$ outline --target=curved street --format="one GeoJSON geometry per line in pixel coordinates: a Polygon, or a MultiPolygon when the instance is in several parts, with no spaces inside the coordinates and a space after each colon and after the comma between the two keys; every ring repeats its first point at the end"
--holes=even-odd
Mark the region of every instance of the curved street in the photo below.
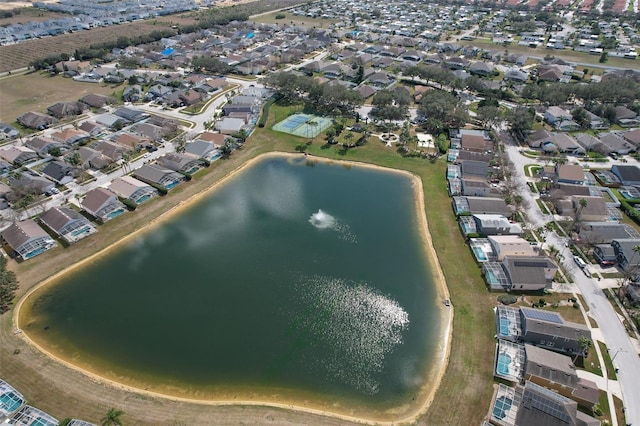
{"type": "MultiPolygon", "coordinates": [[[[564,256],[562,262],[566,270],[572,273],[573,280],[588,305],[589,315],[596,321],[613,360],[614,365],[618,370],[617,376],[624,400],[626,421],[628,425],[640,425],[640,359],[638,355],[638,343],[628,335],[616,312],[602,290],[597,280],[584,275],[580,269],[575,267],[572,254],[569,249],[565,247],[565,238],[561,238],[555,233],[549,233],[546,238],[546,244],[556,246],[564,256]]],[[[529,223],[536,229],[551,221],[543,216],[538,207],[534,197],[528,187],[524,169],[525,164],[536,163],[536,160],[523,156],[506,132],[501,132],[507,154],[515,167],[513,178],[516,179],[519,193],[525,200],[526,211],[529,223]]]]}

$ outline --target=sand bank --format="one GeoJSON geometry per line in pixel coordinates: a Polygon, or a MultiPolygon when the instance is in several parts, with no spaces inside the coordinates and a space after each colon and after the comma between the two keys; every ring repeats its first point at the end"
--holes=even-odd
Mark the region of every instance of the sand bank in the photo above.
{"type": "MultiPolygon", "coordinates": [[[[429,232],[424,205],[424,194],[421,180],[411,173],[358,162],[333,160],[296,154],[268,153],[251,159],[209,187],[182,201],[152,221],[146,226],[75,264],[68,267],[31,288],[19,301],[14,311],[14,324],[20,329],[20,312],[24,301],[36,291],[55,282],[58,278],[78,268],[83,267],[112,250],[116,250],[122,245],[157,226],[196,204],[213,191],[231,180],[247,168],[264,159],[276,157],[285,157],[295,161],[314,161],[353,167],[365,167],[387,172],[400,173],[411,178],[416,201],[415,207],[424,249],[437,285],[436,291],[439,297],[449,297],[446,285],[429,232]]],[[[266,406],[333,417],[347,421],[371,424],[390,424],[391,420],[345,414],[350,407],[332,407],[336,410],[312,404],[308,399],[297,401],[292,399],[285,402],[257,398],[240,400],[222,398],[207,400],[177,396],[169,393],[151,391],[128,385],[104,377],[101,371],[93,372],[78,366],[60,357],[36,343],[25,333],[20,333],[21,338],[44,354],[66,366],[82,373],[97,382],[121,389],[155,398],[214,406],[234,405],[239,406],[266,406]]],[[[439,346],[434,361],[427,375],[429,379],[423,386],[412,406],[398,407],[398,418],[393,418],[393,422],[413,422],[426,411],[434,397],[447,365],[451,338],[453,314],[452,308],[446,308],[439,303],[442,326],[438,336],[439,346]]]]}

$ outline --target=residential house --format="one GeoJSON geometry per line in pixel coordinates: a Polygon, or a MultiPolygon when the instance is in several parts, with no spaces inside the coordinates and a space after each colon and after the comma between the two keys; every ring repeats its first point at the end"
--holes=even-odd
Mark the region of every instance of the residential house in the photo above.
{"type": "Polygon", "coordinates": [[[44,252],[56,246],[55,242],[33,219],[28,219],[23,221],[15,222],[6,229],[0,233],[2,239],[13,251],[16,257],[22,260],[27,260],[44,252]]]}
{"type": "Polygon", "coordinates": [[[578,377],[575,366],[569,356],[554,352],[529,344],[524,344],[526,361],[524,375],[524,380],[543,386],[577,402],[581,406],[590,409],[599,401],[599,390],[597,384],[589,380],[578,377]]]}
{"type": "Polygon", "coordinates": [[[607,122],[602,118],[585,109],[585,113],[587,117],[587,119],[589,123],[589,128],[593,130],[603,130],[608,128],[609,126],[607,122]]]}
{"type": "Polygon", "coordinates": [[[117,109],[114,113],[114,115],[118,116],[129,122],[134,122],[132,123],[138,122],[145,119],[149,117],[149,114],[143,111],[131,108],[126,107],[122,107],[117,109]]]}
{"type": "MultiPolygon", "coordinates": [[[[636,150],[635,146],[627,141],[616,132],[609,132],[605,133],[600,133],[598,137],[601,143],[605,146],[602,152],[609,151],[607,153],[613,152],[622,155],[626,155],[636,150]]],[[[599,149],[598,152],[601,152],[599,149]]]]}
{"type": "Polygon", "coordinates": [[[20,132],[12,126],[8,125],[4,123],[0,123],[0,140],[7,139],[12,139],[19,136],[20,132]]]}
{"type": "Polygon", "coordinates": [[[84,104],[74,101],[66,101],[64,102],[59,102],[52,105],[47,108],[47,111],[50,115],[60,119],[71,116],[76,116],[82,114],[86,108],[84,104]]]}
{"type": "Polygon", "coordinates": [[[509,284],[508,291],[537,291],[550,287],[558,268],[551,259],[541,256],[512,256],[506,255],[502,261],[502,266],[509,280],[509,284]]]}
{"type": "Polygon", "coordinates": [[[55,160],[48,163],[42,170],[42,174],[46,177],[52,180],[60,185],[65,185],[73,180],[73,172],[74,170],[72,166],[63,161],[55,160]]]}
{"type": "Polygon", "coordinates": [[[118,216],[126,211],[125,205],[118,200],[118,196],[112,192],[104,188],[98,187],[87,192],[81,203],[82,208],[102,223],[106,222],[118,216]]]}
{"type": "Polygon", "coordinates": [[[465,178],[474,178],[479,179],[486,180],[489,172],[489,163],[485,162],[473,160],[460,160],[459,163],[461,167],[462,176],[465,178]]]}
{"type": "Polygon", "coordinates": [[[230,138],[230,136],[221,133],[207,132],[203,132],[195,139],[198,141],[203,141],[208,142],[212,144],[217,148],[221,147],[224,143],[226,139],[230,138]]]}
{"type": "Polygon", "coordinates": [[[551,106],[545,111],[544,116],[544,120],[551,125],[555,127],[563,121],[568,120],[572,120],[572,116],[570,112],[565,109],[561,108],[557,106],[551,106]]]}
{"type": "Polygon", "coordinates": [[[223,134],[230,135],[235,134],[245,127],[244,120],[235,118],[230,118],[226,117],[216,123],[216,128],[219,132],[223,134]]]}
{"type": "Polygon", "coordinates": [[[30,139],[25,142],[25,146],[35,151],[39,156],[43,158],[47,157],[51,155],[51,151],[56,150],[60,152],[66,150],[66,147],[61,143],[51,138],[44,136],[37,136],[30,139]]]}
{"type": "Polygon", "coordinates": [[[220,155],[220,150],[213,143],[198,139],[185,145],[185,153],[187,153],[206,160],[212,160],[220,155]]]}
{"type": "Polygon", "coordinates": [[[503,80],[507,80],[519,82],[523,83],[528,81],[529,77],[527,73],[524,71],[520,69],[516,68],[510,68],[504,73],[503,80]]]}
{"type": "Polygon", "coordinates": [[[51,138],[55,141],[63,144],[69,147],[75,146],[83,142],[88,140],[90,138],[90,134],[82,130],[72,128],[68,128],[63,130],[58,131],[51,134],[51,138]]]}
{"type": "Polygon", "coordinates": [[[87,120],[82,123],[79,127],[79,129],[87,133],[92,137],[96,137],[107,129],[107,127],[103,125],[96,123],[97,122],[87,120]]]}
{"type": "Polygon", "coordinates": [[[560,165],[559,163],[556,167],[557,183],[564,183],[576,185],[582,185],[585,179],[584,172],[581,166],[577,165],[566,164],[560,165]]]}
{"type": "Polygon", "coordinates": [[[157,190],[148,184],[141,181],[130,176],[126,176],[119,177],[113,180],[110,184],[108,188],[111,192],[124,199],[127,199],[139,205],[150,199],[158,194],[157,190]]]}
{"type": "Polygon", "coordinates": [[[43,130],[49,127],[58,122],[57,119],[49,115],[37,112],[27,112],[16,118],[17,122],[24,127],[36,130],[43,130]]]}
{"type": "Polygon", "coordinates": [[[40,221],[50,229],[67,243],[72,244],[97,232],[96,227],[91,224],[84,216],[75,210],[67,207],[53,207],[40,216],[40,221]]]}
{"type": "Polygon", "coordinates": [[[158,185],[168,190],[169,190],[186,180],[185,176],[169,169],[164,168],[160,166],[151,164],[146,164],[133,172],[133,176],[138,179],[151,185],[158,185]]]}
{"type": "Polygon", "coordinates": [[[522,234],[522,229],[518,223],[512,223],[504,215],[488,214],[473,214],[473,219],[478,233],[485,236],[500,235],[518,235],[522,234]]]}
{"type": "Polygon", "coordinates": [[[9,148],[1,149],[0,152],[0,157],[10,163],[16,166],[21,166],[28,163],[32,162],[38,159],[38,154],[34,151],[26,147],[20,146],[10,146],[9,148]]]}
{"type": "Polygon", "coordinates": [[[53,182],[41,176],[30,170],[22,172],[18,177],[10,177],[9,183],[14,190],[18,190],[35,195],[39,195],[50,192],[55,186],[53,182]]]}
{"type": "Polygon", "coordinates": [[[128,150],[125,146],[106,140],[102,140],[92,144],[91,148],[99,152],[109,159],[113,162],[121,160],[128,150]]]}
{"type": "Polygon", "coordinates": [[[139,151],[152,142],[149,139],[142,137],[129,133],[121,133],[116,136],[115,141],[117,144],[123,147],[128,151],[139,151]]]}
{"type": "Polygon", "coordinates": [[[80,157],[80,165],[84,170],[91,168],[96,170],[100,170],[108,166],[113,160],[102,154],[101,152],[91,148],[83,146],[76,151],[80,157]]]}
{"type": "Polygon", "coordinates": [[[493,189],[486,181],[480,180],[476,178],[461,178],[460,194],[466,196],[485,197],[489,197],[492,195],[497,195],[491,190],[493,189]]]}
{"type": "Polygon", "coordinates": [[[495,70],[494,64],[482,61],[476,61],[469,67],[469,71],[472,75],[487,76],[492,76],[495,70]]]}
{"type": "Polygon", "coordinates": [[[571,355],[582,354],[585,349],[582,344],[583,339],[591,339],[590,329],[585,325],[566,321],[559,313],[545,310],[526,307],[520,307],[498,306],[496,313],[497,338],[516,342],[525,343],[544,348],[557,352],[571,355]]]}
{"type": "Polygon", "coordinates": [[[640,233],[634,229],[631,225],[617,222],[582,222],[579,227],[576,241],[589,244],[609,244],[616,239],[640,239],[640,233]]]}
{"type": "Polygon", "coordinates": [[[638,117],[637,113],[636,113],[625,106],[621,105],[615,107],[616,113],[615,119],[617,124],[623,127],[631,127],[640,125],[640,120],[638,117]]]}
{"type": "Polygon", "coordinates": [[[537,254],[530,243],[519,235],[493,235],[487,237],[491,244],[497,261],[503,261],[506,256],[514,257],[518,256],[531,257],[537,256],[537,254]]]}
{"type": "Polygon", "coordinates": [[[176,153],[168,153],[158,158],[157,161],[158,165],[177,172],[190,174],[194,173],[202,167],[203,163],[199,156],[188,153],[176,153]]]}
{"type": "Polygon", "coordinates": [[[640,168],[634,165],[612,165],[611,172],[618,177],[621,183],[626,186],[633,186],[640,185],[640,168]]]}
{"type": "Polygon", "coordinates": [[[89,107],[98,109],[103,107],[106,105],[111,105],[115,103],[115,100],[109,96],[97,94],[88,94],[84,96],[78,100],[89,107]]]}
{"type": "Polygon", "coordinates": [[[144,123],[139,123],[133,126],[128,130],[147,139],[154,142],[157,142],[161,140],[169,133],[168,129],[155,125],[149,123],[143,122],[144,123]]]}
{"type": "Polygon", "coordinates": [[[578,403],[560,394],[527,380],[524,385],[518,385],[514,388],[510,388],[500,383],[494,394],[491,411],[490,423],[499,426],[529,426],[552,425],[575,426],[601,426],[601,421],[578,410],[578,403]],[[511,401],[507,408],[503,401],[511,401]]]}
{"type": "Polygon", "coordinates": [[[94,117],[95,122],[100,125],[106,128],[113,129],[121,128],[129,122],[121,117],[108,113],[102,114],[94,117]]]}
{"type": "Polygon", "coordinates": [[[606,221],[609,217],[609,215],[605,199],[601,196],[574,196],[576,195],[570,197],[570,204],[557,204],[556,207],[558,213],[566,216],[576,216],[576,219],[580,221],[599,222],[606,221]]]}
{"type": "Polygon", "coordinates": [[[616,260],[620,268],[626,272],[635,273],[639,272],[640,262],[640,253],[635,250],[640,244],[640,239],[626,239],[616,239],[611,242],[611,245],[614,250],[616,256],[616,260]]]}
{"type": "Polygon", "coordinates": [[[464,210],[460,211],[457,210],[459,214],[465,211],[472,214],[494,214],[508,216],[512,215],[512,210],[505,202],[503,198],[477,197],[469,196],[471,197],[454,197],[454,202],[457,207],[459,201],[463,203],[461,206],[464,210]],[[466,203],[466,209],[464,206],[466,203]]]}
{"type": "Polygon", "coordinates": [[[622,134],[623,138],[632,144],[637,147],[640,146],[640,129],[633,129],[635,130],[630,130],[626,131],[622,134]]]}

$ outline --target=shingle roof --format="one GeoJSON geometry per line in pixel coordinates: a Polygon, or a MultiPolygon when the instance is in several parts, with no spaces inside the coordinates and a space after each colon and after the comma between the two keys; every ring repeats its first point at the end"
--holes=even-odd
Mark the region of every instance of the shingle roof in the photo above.
{"type": "Polygon", "coordinates": [[[20,222],[15,222],[5,230],[1,234],[3,238],[12,248],[16,249],[32,238],[47,237],[48,235],[33,219],[28,219],[20,222]]]}

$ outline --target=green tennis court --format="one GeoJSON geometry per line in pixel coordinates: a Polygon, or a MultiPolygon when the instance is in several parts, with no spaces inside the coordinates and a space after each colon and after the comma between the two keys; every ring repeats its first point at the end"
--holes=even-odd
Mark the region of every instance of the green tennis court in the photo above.
{"type": "Polygon", "coordinates": [[[273,130],[290,134],[297,136],[311,138],[315,137],[325,130],[330,127],[332,123],[331,119],[311,114],[294,114],[281,121],[273,126],[273,130]]]}

